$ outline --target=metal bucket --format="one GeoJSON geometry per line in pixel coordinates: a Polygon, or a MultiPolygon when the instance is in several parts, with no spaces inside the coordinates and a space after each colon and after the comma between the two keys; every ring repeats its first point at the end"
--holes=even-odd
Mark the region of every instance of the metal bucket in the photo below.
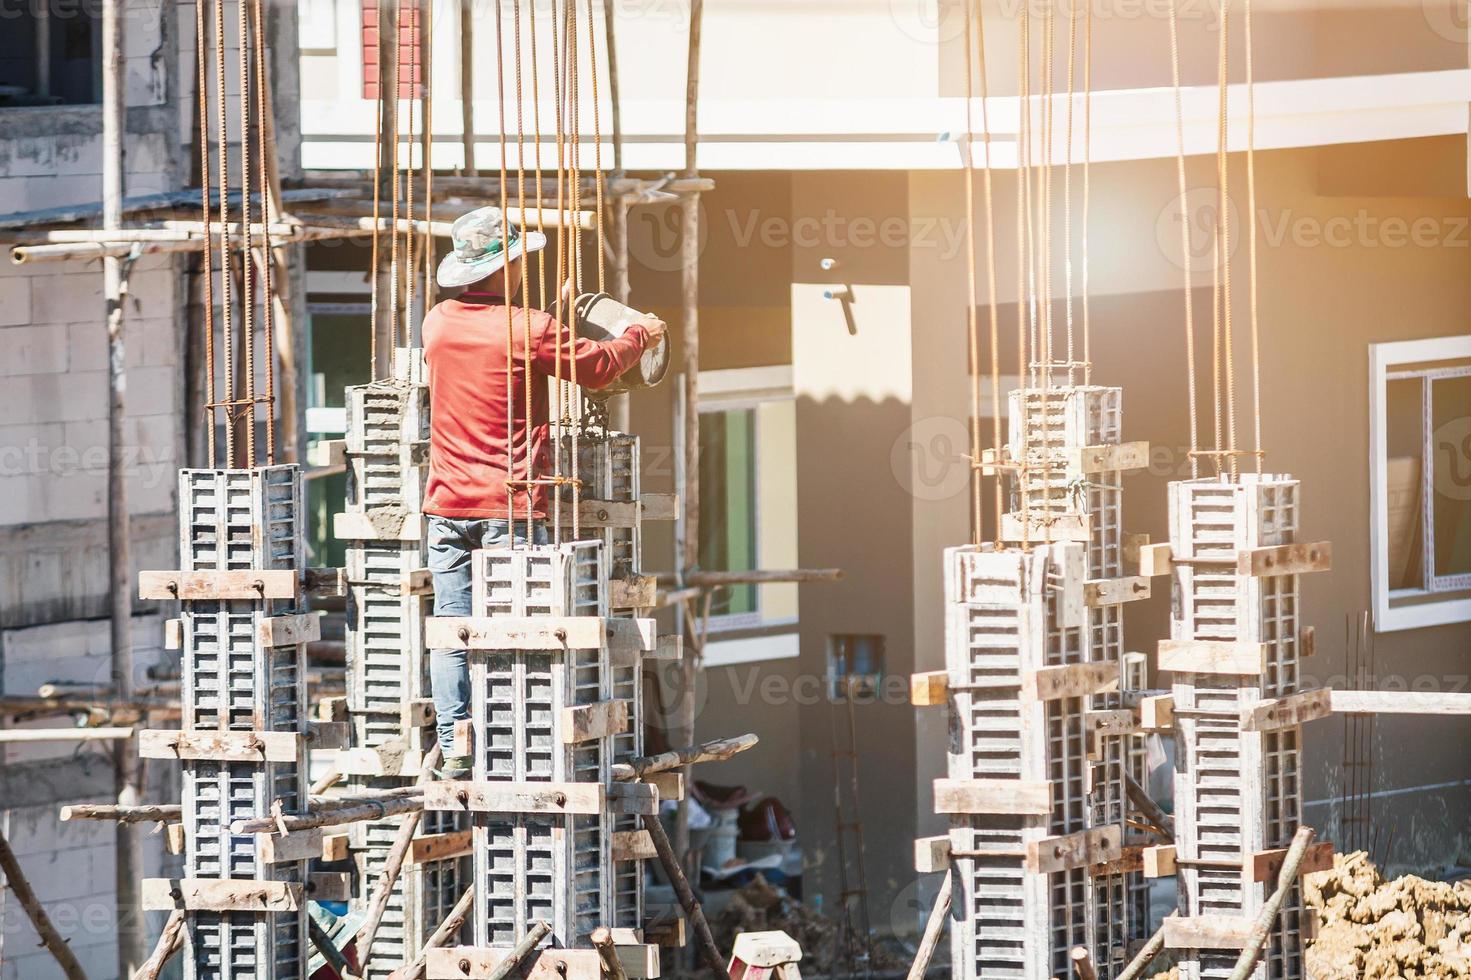
{"type": "MultiPolygon", "coordinates": [[[[616,338],[647,316],[620,303],[608,294],[599,292],[580,295],[572,305],[576,316],[577,336],[600,342],[616,338]]],[[[609,386],[597,390],[587,389],[588,397],[600,400],[636,389],[653,387],[663,379],[669,365],[669,342],[667,332],[656,346],[644,351],[638,363],[609,386]]]]}

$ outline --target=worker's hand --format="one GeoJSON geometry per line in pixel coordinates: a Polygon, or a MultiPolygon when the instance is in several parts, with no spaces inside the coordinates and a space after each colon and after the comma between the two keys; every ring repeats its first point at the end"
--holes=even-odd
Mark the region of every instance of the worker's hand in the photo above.
{"type": "Polygon", "coordinates": [[[572,308],[572,303],[575,297],[575,284],[572,278],[569,277],[563,284],[559,294],[561,306],[564,318],[569,318],[573,315],[572,308]]]}
{"type": "Polygon", "coordinates": [[[646,334],[645,349],[654,349],[665,336],[667,331],[666,323],[654,315],[649,315],[639,322],[646,334]]]}

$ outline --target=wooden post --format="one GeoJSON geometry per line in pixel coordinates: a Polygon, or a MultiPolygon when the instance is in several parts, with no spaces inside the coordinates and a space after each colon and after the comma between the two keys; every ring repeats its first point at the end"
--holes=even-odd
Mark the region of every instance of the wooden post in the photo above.
{"type": "Polygon", "coordinates": [[[1129,773],[1123,772],[1127,796],[1137,811],[1153,824],[1172,841],[1174,840],[1174,819],[1163,811],[1142,786],[1129,773]]]}
{"type": "Polygon", "coordinates": [[[358,976],[350,972],[348,961],[313,915],[308,914],[307,918],[310,938],[312,943],[322,954],[327,963],[338,975],[343,980],[359,980],[358,976]]]}
{"type": "Polygon", "coordinates": [[[40,938],[41,942],[54,957],[68,980],[86,980],[86,976],[70,947],[55,929],[45,911],[26,878],[6,838],[0,833],[0,870],[40,938]]]}
{"type": "Polygon", "coordinates": [[[313,807],[307,814],[259,817],[235,821],[229,826],[232,834],[268,833],[277,832],[283,824],[287,832],[346,824],[369,819],[383,819],[390,816],[424,810],[424,796],[385,796],[381,799],[360,801],[340,806],[313,807]]]}
{"type": "Polygon", "coordinates": [[[1276,889],[1266,902],[1258,915],[1248,938],[1247,945],[1240,955],[1229,980],[1244,980],[1251,975],[1262,952],[1282,905],[1298,876],[1300,866],[1315,835],[1313,828],[1303,826],[1297,830],[1286,855],[1279,875],[1276,889]]]}
{"type": "Polygon", "coordinates": [[[133,976],[132,980],[157,980],[169,959],[184,946],[185,913],[183,909],[175,909],[168,919],[152,953],[133,976]]]}
{"type": "Polygon", "coordinates": [[[426,970],[428,951],[448,944],[461,930],[473,907],[474,891],[473,886],[466,889],[447,917],[425,941],[416,958],[409,964],[391,974],[389,980],[422,980],[426,970]]]}
{"type": "Polygon", "coordinates": [[[486,980],[504,980],[514,972],[525,957],[535,950],[541,941],[552,929],[546,921],[539,920],[534,922],[526,934],[495,967],[486,980]]]}
{"type": "Polygon", "coordinates": [[[944,930],[945,925],[952,902],[953,872],[947,870],[933,908],[927,921],[921,942],[907,976],[907,980],[922,980],[929,966],[944,930]]]}
{"type": "Polygon", "coordinates": [[[1144,972],[1164,948],[1164,931],[1162,926],[1145,944],[1134,958],[1116,978],[1116,980],[1138,980],[1143,976],[1144,972]]]}
{"type": "Polygon", "coordinates": [[[712,741],[669,751],[652,756],[638,757],[626,763],[612,765],[612,778],[616,781],[632,781],[650,775],[705,762],[724,761],[758,744],[759,740],[755,734],[748,734],[737,737],[712,741]]]}
{"type": "Polygon", "coordinates": [[[596,949],[602,962],[604,970],[609,980],[628,980],[627,975],[619,959],[611,930],[604,926],[596,929],[590,934],[590,940],[596,949]]]}
{"type": "Polygon", "coordinates": [[[475,130],[473,114],[473,34],[474,0],[461,0],[459,24],[460,32],[460,92],[462,123],[462,142],[464,161],[462,172],[465,176],[472,177],[478,176],[475,164],[475,130]]]}
{"type": "Polygon", "coordinates": [[[181,819],[182,813],[182,805],[145,805],[130,807],[96,804],[75,804],[61,807],[59,819],[63,822],[75,820],[113,820],[132,823],[164,823],[181,819]]]}
{"type": "MultiPolygon", "coordinates": [[[[405,817],[385,860],[368,912],[367,919],[356,934],[356,947],[360,970],[366,971],[372,952],[372,945],[409,848],[421,822],[423,811],[421,807],[405,817]]],[[[432,769],[440,763],[441,749],[437,744],[425,757],[418,783],[420,789],[433,778],[432,769]]]]}
{"type": "Polygon", "coordinates": [[[1083,946],[1077,946],[1070,950],[1069,955],[1077,980],[1098,980],[1098,974],[1093,964],[1089,950],[1083,946]]]}
{"type": "Polygon", "coordinates": [[[647,830],[679,900],[695,930],[696,936],[701,952],[719,980],[729,980],[727,965],[721,956],[700,903],[695,896],[672,845],[657,815],[642,815],[643,826],[647,830]]]}
{"type": "MultiPolygon", "coordinates": [[[[129,513],[126,488],[124,303],[128,283],[123,259],[109,255],[103,263],[108,350],[109,407],[108,524],[110,601],[111,677],[113,690],[123,702],[132,699],[134,662],[131,639],[132,598],[129,513]]],[[[115,230],[121,227],[124,190],[125,98],[121,0],[104,0],[102,16],[102,229],[115,230]]],[[[143,874],[141,847],[135,827],[122,821],[116,827],[115,883],[118,939],[118,976],[130,977],[144,958],[144,933],[138,890],[143,874]]],[[[119,806],[132,806],[140,802],[141,766],[130,740],[120,740],[113,746],[114,788],[119,806]]]]}

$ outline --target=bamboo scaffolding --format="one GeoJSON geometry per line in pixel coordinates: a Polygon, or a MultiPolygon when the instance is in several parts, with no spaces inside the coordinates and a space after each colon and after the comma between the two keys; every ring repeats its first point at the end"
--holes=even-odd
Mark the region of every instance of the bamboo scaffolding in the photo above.
{"type": "Polygon", "coordinates": [[[177,909],[172,912],[163,929],[152,953],[133,976],[131,980],[158,980],[164,967],[171,958],[183,948],[184,938],[185,912],[181,909],[177,909]]]}
{"type": "Polygon", "coordinates": [[[754,733],[731,738],[715,740],[654,755],[636,758],[626,763],[615,764],[611,767],[612,779],[616,781],[632,781],[654,774],[699,763],[727,760],[755,746],[760,741],[754,733]]]}
{"type": "MultiPolygon", "coordinates": [[[[419,952],[413,961],[390,975],[390,980],[422,980],[426,971],[428,951],[445,946],[460,933],[473,907],[474,892],[473,887],[465,890],[446,918],[424,942],[419,952]]],[[[536,923],[545,927],[546,923],[536,923]]]]}

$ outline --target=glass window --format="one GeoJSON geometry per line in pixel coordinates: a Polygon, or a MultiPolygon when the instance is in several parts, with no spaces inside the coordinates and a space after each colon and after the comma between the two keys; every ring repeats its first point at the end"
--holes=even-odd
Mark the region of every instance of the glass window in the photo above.
{"type": "MultiPolygon", "coordinates": [[[[757,488],[756,475],[757,431],[756,410],[749,408],[700,413],[700,492],[699,557],[701,568],[743,571],[757,569],[757,488]]],[[[757,588],[751,584],[719,589],[712,598],[711,614],[715,616],[744,616],[759,613],[757,588]]]]}

